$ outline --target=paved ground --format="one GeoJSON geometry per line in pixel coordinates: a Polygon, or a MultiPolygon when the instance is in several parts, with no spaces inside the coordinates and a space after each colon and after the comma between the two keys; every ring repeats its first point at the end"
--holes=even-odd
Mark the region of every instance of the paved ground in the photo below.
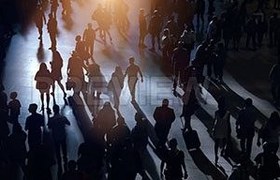
{"type": "MultiPolygon", "coordinates": [[[[140,111],[145,114],[149,121],[154,125],[153,114],[155,107],[161,104],[162,98],[168,98],[172,107],[175,109],[176,119],[172,127],[169,137],[176,137],[179,143],[179,148],[183,150],[186,155],[185,159],[189,175],[189,179],[223,179],[232,172],[232,164],[236,163],[236,157],[232,157],[230,160],[220,159],[218,164],[222,167],[218,169],[213,166],[214,158],[214,143],[209,133],[212,127],[213,120],[212,119],[214,112],[217,108],[216,100],[218,91],[227,94],[230,102],[234,103],[235,106],[241,107],[242,98],[252,97],[256,108],[259,112],[259,123],[255,125],[260,128],[260,123],[265,120],[274,109],[266,100],[270,100],[267,90],[267,85],[263,80],[259,83],[255,83],[245,72],[236,74],[236,72],[243,68],[248,68],[248,63],[242,65],[242,61],[249,61],[257,67],[261,64],[255,62],[257,57],[265,57],[260,61],[267,65],[262,73],[256,70],[252,70],[252,74],[258,74],[257,78],[265,79],[266,73],[273,60],[267,59],[265,54],[271,54],[274,59],[274,51],[265,48],[256,52],[249,52],[242,51],[238,53],[230,53],[229,64],[228,62],[229,72],[225,74],[225,80],[226,86],[216,86],[206,81],[204,85],[204,96],[207,104],[202,107],[193,118],[192,123],[193,127],[198,131],[201,142],[202,142],[201,151],[189,153],[186,149],[181,130],[181,121],[179,117],[181,113],[182,105],[180,98],[173,96],[171,89],[172,86],[171,77],[164,72],[160,67],[160,60],[159,56],[160,52],[152,53],[147,50],[139,51],[137,47],[138,40],[137,19],[138,9],[141,7],[149,8],[148,0],[137,1],[129,5],[130,9],[129,12],[130,28],[128,32],[125,36],[119,34],[114,26],[112,29],[113,39],[113,44],[106,46],[98,42],[96,44],[96,52],[94,57],[97,63],[100,64],[102,71],[108,81],[116,65],[120,65],[124,70],[128,64],[128,59],[131,55],[136,57],[136,63],[140,65],[145,77],[143,83],[138,82],[137,95],[137,104],[131,104],[127,85],[126,83],[121,96],[121,101],[120,112],[125,118],[126,122],[130,128],[134,127],[135,123],[133,119],[135,112],[140,111]],[[220,173],[223,169],[224,173],[220,173]]],[[[13,91],[19,91],[19,98],[22,103],[22,113],[20,117],[20,122],[23,126],[28,115],[27,110],[29,103],[35,102],[40,104],[39,93],[35,88],[34,76],[41,62],[50,62],[51,58],[50,44],[48,35],[44,26],[43,44],[39,44],[37,30],[33,25],[24,37],[18,34],[13,37],[6,59],[6,65],[4,75],[4,82],[7,94],[13,91]]],[[[73,0],[73,25],[66,23],[61,17],[61,8],[58,12],[58,24],[59,34],[57,47],[64,60],[63,75],[65,84],[67,62],[71,52],[75,45],[74,38],[77,34],[82,34],[83,30],[88,22],[91,22],[90,16],[99,1],[92,1],[94,0],[80,4],[73,0]]],[[[55,100],[62,108],[63,114],[67,116],[73,125],[68,130],[69,153],[70,159],[77,159],[77,147],[83,141],[83,137],[77,122],[82,125],[91,123],[91,114],[88,108],[84,106],[76,112],[74,117],[72,108],[64,102],[62,92],[57,87],[55,100]],[[75,117],[80,117],[78,121],[75,117]]],[[[160,162],[156,155],[149,148],[149,152],[152,158],[148,167],[154,179],[158,179],[159,166],[160,162]]],[[[231,121],[233,126],[235,122],[237,108],[231,107],[232,116],[231,121]]],[[[262,150],[256,146],[255,139],[252,158],[262,150]]],[[[106,95],[102,95],[103,102],[110,98],[106,95]]],[[[233,143],[237,141],[233,132],[233,143]]],[[[150,44],[148,38],[146,38],[146,44],[150,44]]],[[[239,146],[235,143],[237,151],[239,146]]],[[[67,93],[71,97],[71,91],[67,93]]]]}

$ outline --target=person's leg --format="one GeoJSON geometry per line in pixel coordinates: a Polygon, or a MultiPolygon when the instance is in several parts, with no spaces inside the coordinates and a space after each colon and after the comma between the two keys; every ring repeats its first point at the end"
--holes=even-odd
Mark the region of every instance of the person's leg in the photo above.
{"type": "Polygon", "coordinates": [[[251,155],[252,145],[253,139],[253,135],[252,137],[248,137],[247,139],[246,146],[246,153],[249,158],[251,155]]]}
{"type": "Polygon", "coordinates": [[[66,139],[64,139],[61,143],[63,158],[64,172],[67,171],[68,156],[67,151],[66,139]]]}
{"type": "Polygon", "coordinates": [[[64,98],[66,98],[66,94],[67,95],[65,91],[65,89],[62,83],[61,84],[61,80],[58,80],[57,82],[59,86],[63,92],[64,94],[64,98]]]}
{"type": "Polygon", "coordinates": [[[44,108],[44,93],[40,93],[41,105],[42,103],[41,108],[42,111],[44,108]]]}
{"type": "Polygon", "coordinates": [[[245,145],[246,140],[245,142],[246,139],[245,138],[241,138],[240,140],[240,144],[241,150],[244,154],[246,152],[245,145]]]}
{"type": "Polygon", "coordinates": [[[275,82],[271,82],[271,92],[273,100],[273,101],[276,105],[277,101],[277,93],[278,95],[277,90],[277,86],[275,82]]]}
{"type": "Polygon", "coordinates": [[[62,169],[61,154],[60,149],[61,145],[60,142],[56,142],[54,143],[55,145],[55,151],[57,163],[58,168],[57,175],[59,177],[59,179],[62,173],[62,169]]]}
{"type": "Polygon", "coordinates": [[[215,165],[217,165],[218,161],[218,153],[219,143],[219,139],[215,139],[214,142],[215,142],[214,146],[215,160],[215,165]]]}
{"type": "Polygon", "coordinates": [[[46,93],[47,107],[47,109],[49,109],[50,97],[49,93],[46,93]]]}

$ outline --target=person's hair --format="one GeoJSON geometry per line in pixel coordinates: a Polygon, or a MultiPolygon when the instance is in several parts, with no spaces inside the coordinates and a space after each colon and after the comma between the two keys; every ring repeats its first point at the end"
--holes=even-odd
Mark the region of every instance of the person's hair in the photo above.
{"type": "Polygon", "coordinates": [[[131,63],[134,63],[135,59],[132,55],[129,59],[130,64],[131,63]]]}
{"type": "Polygon", "coordinates": [[[252,106],[253,102],[251,98],[247,98],[245,101],[245,106],[247,107],[252,106]]]}
{"type": "Polygon", "coordinates": [[[163,107],[164,106],[168,106],[169,104],[169,100],[167,99],[163,99],[162,102],[163,107]]]}
{"type": "Polygon", "coordinates": [[[272,128],[277,128],[280,124],[280,119],[279,115],[277,111],[273,111],[275,112],[272,112],[270,116],[269,121],[272,125],[272,128]]]}
{"type": "Polygon", "coordinates": [[[176,148],[178,143],[177,144],[177,140],[174,138],[172,138],[169,142],[169,147],[173,149],[174,148],[176,148]]]}
{"type": "Polygon", "coordinates": [[[125,124],[125,119],[121,116],[120,115],[117,119],[117,121],[118,125],[125,124]]]}
{"type": "Polygon", "coordinates": [[[75,38],[76,42],[77,41],[81,40],[81,36],[79,35],[78,34],[75,38]]]}
{"type": "Polygon", "coordinates": [[[59,113],[60,108],[56,103],[53,107],[54,114],[55,113],[59,113]]]}
{"type": "Polygon", "coordinates": [[[17,92],[13,92],[11,93],[10,94],[10,98],[12,99],[16,99],[17,97],[17,92]]]}
{"type": "Polygon", "coordinates": [[[39,69],[41,71],[46,71],[47,69],[47,65],[45,63],[41,63],[39,69]]]}
{"type": "Polygon", "coordinates": [[[224,96],[220,96],[217,101],[218,105],[218,109],[224,109],[226,104],[225,97],[224,96]]]}
{"type": "Polygon", "coordinates": [[[32,103],[31,105],[30,103],[28,110],[32,113],[36,112],[38,107],[38,105],[34,103],[32,103]]]}

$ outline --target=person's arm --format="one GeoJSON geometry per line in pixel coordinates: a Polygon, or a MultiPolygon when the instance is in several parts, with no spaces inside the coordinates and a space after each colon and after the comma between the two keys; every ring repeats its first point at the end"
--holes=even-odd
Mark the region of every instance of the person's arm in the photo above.
{"type": "Polygon", "coordinates": [[[65,124],[70,126],[71,124],[69,120],[65,117],[64,116],[65,124]]]}
{"type": "Polygon", "coordinates": [[[86,33],[87,29],[85,29],[83,33],[82,39],[84,40],[82,41],[85,41],[86,33]]]}
{"type": "Polygon", "coordinates": [[[143,82],[143,75],[141,70],[138,66],[138,71],[141,78],[141,82],[143,82]]]}
{"type": "Polygon", "coordinates": [[[171,116],[172,122],[174,122],[176,118],[175,114],[173,109],[171,109],[171,116]]]}
{"type": "Polygon", "coordinates": [[[163,161],[161,161],[160,168],[160,175],[163,180],[164,173],[163,170],[164,170],[165,162],[163,161]]]}

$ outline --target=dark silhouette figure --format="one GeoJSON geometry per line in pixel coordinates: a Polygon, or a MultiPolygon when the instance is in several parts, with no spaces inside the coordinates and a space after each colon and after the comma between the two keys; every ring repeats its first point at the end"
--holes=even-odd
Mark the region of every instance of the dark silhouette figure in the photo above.
{"type": "Polygon", "coordinates": [[[42,106],[41,107],[42,112],[44,109],[44,94],[46,94],[47,108],[48,113],[50,113],[49,103],[50,101],[50,94],[49,96],[50,87],[53,83],[50,71],[48,70],[46,64],[41,62],[40,67],[35,76],[36,85],[36,89],[38,89],[40,93],[41,101],[42,106]]]}
{"type": "Polygon", "coordinates": [[[55,18],[56,18],[57,11],[59,6],[58,0],[50,0],[51,10],[50,14],[55,18]]]}
{"type": "Polygon", "coordinates": [[[223,44],[224,43],[218,43],[218,49],[216,51],[216,57],[214,61],[214,71],[215,77],[217,81],[217,82],[222,83],[223,83],[223,72],[226,61],[226,50],[223,44]]]}
{"type": "Polygon", "coordinates": [[[106,91],[107,89],[107,82],[103,74],[99,65],[94,61],[93,62],[93,63],[89,65],[87,69],[89,78],[89,87],[88,89],[93,98],[101,99],[100,98],[101,93],[107,92],[106,91]]]}
{"type": "Polygon", "coordinates": [[[221,156],[225,156],[225,149],[229,140],[231,132],[230,127],[230,113],[226,108],[225,98],[224,97],[220,97],[218,100],[218,109],[215,113],[214,118],[215,120],[213,128],[213,136],[215,143],[214,149],[215,155],[215,163],[216,167],[218,163],[218,148],[221,147],[221,156]]]}
{"type": "Polygon", "coordinates": [[[52,180],[51,170],[50,169],[53,164],[54,163],[48,148],[46,145],[42,144],[41,145],[37,145],[32,148],[28,153],[27,170],[29,176],[28,177],[29,180],[39,180],[37,179],[44,180],[52,180]]]}
{"type": "Polygon", "coordinates": [[[195,58],[192,62],[196,64],[197,73],[198,73],[200,77],[202,77],[201,81],[198,82],[203,83],[204,79],[203,81],[204,77],[203,78],[204,65],[206,64],[207,54],[207,48],[208,44],[207,41],[203,41],[197,48],[196,51],[195,58]]]}
{"type": "Polygon", "coordinates": [[[37,104],[31,104],[30,103],[28,111],[32,114],[26,118],[25,127],[25,129],[28,133],[28,144],[30,149],[34,148],[36,146],[41,144],[42,142],[42,136],[44,124],[44,116],[41,115],[36,112],[38,107],[37,104]]]}
{"type": "Polygon", "coordinates": [[[79,35],[78,34],[75,38],[76,43],[75,47],[75,51],[79,54],[77,55],[83,60],[81,61],[86,61],[88,64],[88,60],[90,56],[91,55],[87,52],[86,48],[85,41],[83,41],[81,36],[79,35]]]}
{"type": "Polygon", "coordinates": [[[245,26],[245,31],[247,35],[246,40],[246,48],[250,49],[249,48],[251,40],[252,42],[252,50],[255,50],[256,48],[256,34],[257,26],[256,22],[255,17],[251,16],[248,20],[245,26]]]}
{"type": "Polygon", "coordinates": [[[147,34],[147,24],[146,17],[144,9],[140,9],[139,14],[138,20],[139,26],[139,38],[138,47],[141,48],[145,48],[146,46],[144,42],[145,42],[145,38],[147,34]]]}
{"type": "Polygon", "coordinates": [[[150,21],[148,28],[148,30],[151,35],[152,44],[152,48],[149,50],[154,51],[155,51],[155,42],[157,42],[159,51],[161,49],[160,42],[160,33],[162,29],[162,18],[158,11],[159,10],[154,10],[153,15],[150,21]]]}
{"type": "Polygon", "coordinates": [[[21,125],[17,123],[14,123],[12,133],[8,138],[8,147],[9,157],[11,161],[12,165],[12,169],[11,178],[12,180],[16,180],[19,175],[19,174],[15,172],[18,172],[18,168],[21,168],[22,172],[23,171],[25,178],[26,176],[26,166],[25,161],[27,157],[27,151],[25,143],[27,136],[27,135],[22,129],[21,125]]]}
{"type": "Polygon", "coordinates": [[[38,39],[42,40],[43,29],[43,25],[46,24],[46,20],[43,8],[40,4],[36,6],[38,7],[37,8],[36,13],[34,18],[35,24],[38,30],[39,35],[38,39]]]}
{"type": "Polygon", "coordinates": [[[271,92],[273,100],[273,103],[277,106],[279,106],[280,100],[280,61],[278,61],[278,63],[273,65],[271,69],[269,74],[269,78],[271,82],[271,92]]]}
{"type": "Polygon", "coordinates": [[[278,163],[279,161],[279,157],[273,152],[271,148],[270,143],[265,143],[263,147],[263,152],[259,153],[254,160],[255,160],[257,167],[257,175],[259,180],[273,180],[280,176],[280,168],[278,163]]]}
{"type": "Polygon", "coordinates": [[[168,107],[169,103],[168,99],[163,99],[162,104],[162,106],[156,108],[154,112],[153,116],[156,122],[154,128],[157,135],[161,144],[165,144],[168,138],[167,138],[172,124],[174,121],[176,117],[175,116],[174,110],[172,108],[168,107]]]}
{"type": "Polygon", "coordinates": [[[84,74],[83,69],[86,69],[86,66],[84,65],[84,61],[81,59],[76,51],[73,51],[71,56],[68,61],[67,73],[68,75],[68,82],[72,84],[70,88],[69,86],[68,89],[74,88],[73,89],[75,94],[78,94],[83,90],[84,86],[84,74]]]}
{"type": "Polygon", "coordinates": [[[68,163],[68,167],[66,172],[63,173],[61,180],[83,180],[83,176],[82,171],[81,173],[78,169],[77,171],[77,165],[76,161],[72,160],[71,159],[68,163]]]}
{"type": "Polygon", "coordinates": [[[169,29],[165,28],[163,31],[163,35],[161,39],[162,49],[162,55],[163,63],[166,64],[170,63],[171,55],[174,48],[173,45],[173,40],[171,36],[170,37],[170,33],[169,29]]]}
{"type": "Polygon", "coordinates": [[[1,82],[0,87],[0,120],[0,148],[2,149],[6,148],[6,144],[7,138],[10,132],[7,122],[8,122],[8,112],[7,99],[7,95],[4,91],[4,87],[1,82]]]}
{"type": "Polygon", "coordinates": [[[189,58],[189,53],[183,46],[183,42],[181,41],[178,42],[178,47],[174,49],[172,57],[173,68],[174,70],[174,75],[175,77],[173,81],[173,91],[175,91],[177,86],[179,80],[179,85],[182,86],[182,85],[185,81],[184,73],[185,69],[189,66],[190,56],[189,58]]]}
{"type": "Polygon", "coordinates": [[[55,50],[53,52],[53,58],[51,63],[50,61],[51,67],[51,76],[53,80],[52,91],[51,95],[52,94],[54,97],[55,89],[55,83],[57,82],[59,86],[63,92],[64,96],[65,99],[67,95],[64,88],[63,84],[61,82],[62,78],[62,74],[61,72],[63,65],[63,60],[59,52],[55,50]]]}
{"type": "Polygon", "coordinates": [[[121,92],[124,86],[124,75],[120,66],[116,66],[115,71],[114,71],[108,84],[108,90],[111,91],[112,91],[114,100],[114,107],[117,111],[119,108],[120,102],[120,98],[121,92]]]}
{"type": "Polygon", "coordinates": [[[280,118],[278,112],[274,111],[275,112],[272,112],[270,117],[267,122],[263,125],[258,134],[258,138],[257,145],[260,146],[261,144],[260,138],[261,140],[262,138],[262,144],[267,143],[269,143],[272,152],[277,153],[279,146],[279,140],[280,124],[280,118]]]}
{"type": "Polygon", "coordinates": [[[201,27],[203,28],[204,24],[204,20],[205,6],[205,0],[199,0],[196,2],[196,6],[197,22],[197,27],[199,27],[200,25],[200,19],[202,22],[201,27]]]}
{"type": "Polygon", "coordinates": [[[139,67],[139,66],[134,63],[135,62],[135,58],[134,57],[130,57],[129,60],[129,66],[127,68],[124,76],[128,75],[128,85],[130,93],[132,98],[132,102],[135,102],[135,96],[136,84],[138,80],[138,74],[139,74],[141,78],[141,82],[143,82],[143,77],[142,72],[139,67]]]}
{"type": "Polygon", "coordinates": [[[184,159],[184,152],[178,149],[177,146],[177,140],[174,138],[170,140],[169,144],[169,148],[170,148],[166,153],[165,158],[164,156],[164,161],[162,161],[160,169],[162,178],[164,176],[166,180],[181,180],[182,178],[186,179],[188,176],[184,159]],[[183,167],[183,172],[182,170],[183,167]]]}
{"type": "Polygon", "coordinates": [[[83,34],[83,39],[85,47],[85,51],[91,55],[93,58],[94,49],[94,45],[96,38],[96,31],[98,30],[94,30],[92,27],[92,23],[88,23],[87,27],[84,31],[83,34]]]}
{"type": "Polygon", "coordinates": [[[67,169],[67,165],[68,161],[67,153],[66,134],[66,128],[67,124],[68,126],[70,125],[70,121],[64,116],[59,114],[60,109],[58,105],[55,105],[53,106],[54,116],[49,119],[48,124],[47,124],[49,129],[51,129],[55,147],[56,156],[58,167],[58,177],[60,177],[62,172],[61,157],[61,151],[62,149],[64,168],[64,173],[67,169]]]}
{"type": "Polygon", "coordinates": [[[276,45],[277,39],[277,28],[280,28],[278,27],[279,21],[278,14],[276,13],[272,13],[274,14],[270,17],[269,22],[269,46],[272,47],[276,45]]]}
{"type": "Polygon", "coordinates": [[[17,92],[12,92],[10,95],[11,100],[8,105],[9,110],[9,114],[10,122],[14,124],[17,124],[18,122],[18,118],[20,114],[21,103],[20,102],[17,98],[17,92]]]}
{"type": "MultiPolygon", "coordinates": [[[[56,48],[57,43],[56,38],[56,37],[58,33],[57,25],[57,21],[55,16],[51,14],[49,14],[49,19],[47,25],[47,29],[50,37],[51,43],[51,47],[49,49],[55,50],[56,48]]],[[[55,0],[53,1],[58,1],[56,0],[55,0]]]]}
{"type": "Polygon", "coordinates": [[[116,124],[116,119],[115,112],[110,103],[111,102],[105,102],[102,109],[98,112],[95,120],[94,121],[94,126],[98,128],[100,131],[102,137],[107,133],[108,133],[111,128],[116,124]]]}
{"type": "Polygon", "coordinates": [[[252,99],[248,98],[245,101],[245,107],[239,112],[238,117],[236,123],[236,129],[237,135],[240,140],[240,145],[242,152],[243,153],[249,158],[250,158],[252,146],[252,143],[255,132],[255,128],[254,124],[257,118],[255,113],[253,110],[253,108],[252,99]]]}

